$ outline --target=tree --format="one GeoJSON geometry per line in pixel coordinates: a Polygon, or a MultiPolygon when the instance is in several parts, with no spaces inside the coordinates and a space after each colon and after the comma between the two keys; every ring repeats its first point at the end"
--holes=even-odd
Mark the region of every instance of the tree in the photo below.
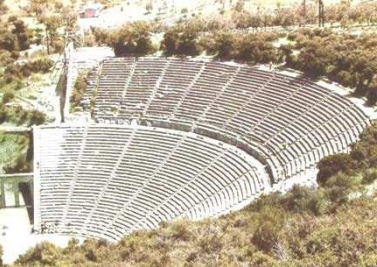
{"type": "Polygon", "coordinates": [[[272,15],[268,12],[263,12],[262,19],[263,27],[269,27],[273,26],[273,15],[272,15]]]}
{"type": "Polygon", "coordinates": [[[282,197],[282,203],[286,210],[290,212],[299,213],[303,213],[307,212],[316,216],[320,216],[324,211],[326,207],[325,197],[320,190],[315,190],[306,187],[295,185],[286,195],[282,197]]]}
{"type": "Polygon", "coordinates": [[[338,13],[335,5],[330,5],[326,7],[325,17],[325,21],[329,22],[331,26],[336,22],[338,21],[338,13]]]}
{"type": "Polygon", "coordinates": [[[16,48],[16,39],[14,35],[8,32],[6,33],[0,33],[0,48],[6,50],[10,52],[13,52],[16,48]]]}
{"type": "Polygon", "coordinates": [[[258,216],[256,226],[256,230],[251,239],[252,243],[256,245],[260,249],[265,252],[271,252],[276,244],[278,243],[279,233],[282,228],[284,224],[285,218],[286,220],[284,211],[278,208],[274,207],[264,207],[260,212],[258,216]]]}
{"type": "Polygon", "coordinates": [[[216,36],[215,39],[215,45],[214,43],[215,48],[214,48],[217,53],[217,57],[223,59],[229,59],[233,58],[236,53],[235,49],[236,40],[235,35],[230,32],[222,32],[216,36]]]}
{"type": "MultiPolygon", "coordinates": [[[[372,81],[375,74],[376,69],[375,64],[372,59],[373,59],[373,55],[369,53],[368,49],[359,49],[357,50],[352,53],[352,57],[350,57],[350,70],[354,73],[356,81],[356,92],[361,95],[365,95],[367,92],[367,87],[372,81]]],[[[358,44],[361,45],[363,44],[358,44]]]]}
{"type": "Polygon", "coordinates": [[[43,10],[46,10],[48,7],[50,3],[50,0],[30,0],[29,4],[29,8],[31,12],[33,12],[38,15],[39,15],[43,13],[43,10]]]}
{"type": "Polygon", "coordinates": [[[45,25],[46,38],[47,50],[49,55],[51,53],[50,48],[52,47],[54,48],[56,43],[58,39],[58,31],[57,33],[58,28],[62,26],[61,24],[61,20],[59,16],[54,15],[52,16],[46,16],[41,18],[39,21],[45,25]]]}
{"type": "Polygon", "coordinates": [[[293,53],[293,47],[289,45],[283,45],[279,47],[280,54],[282,58],[279,60],[285,62],[286,66],[289,67],[293,68],[295,63],[295,59],[293,53]]]}
{"type": "Polygon", "coordinates": [[[349,71],[345,70],[341,70],[335,74],[337,75],[333,78],[340,83],[345,86],[353,86],[352,77],[349,71]]]}
{"type": "Polygon", "coordinates": [[[372,83],[369,85],[368,90],[367,97],[369,106],[370,105],[375,105],[377,102],[377,77],[375,77],[372,83]]]}
{"type": "Polygon", "coordinates": [[[200,54],[202,50],[198,42],[198,39],[199,35],[197,30],[193,27],[188,27],[184,29],[184,30],[181,34],[179,39],[178,44],[177,54],[193,56],[196,56],[200,54]]]}
{"type": "Polygon", "coordinates": [[[281,57],[279,56],[277,48],[273,45],[271,41],[267,35],[257,34],[248,34],[239,39],[237,43],[237,53],[236,58],[240,60],[249,62],[253,64],[259,63],[263,63],[278,62],[281,57]]]}
{"type": "Polygon", "coordinates": [[[61,14],[61,20],[66,28],[67,31],[74,30],[77,20],[77,15],[71,8],[67,7],[63,7],[59,13],[61,14]]]}
{"type": "Polygon", "coordinates": [[[31,249],[30,249],[16,261],[17,264],[26,265],[34,263],[39,263],[43,266],[56,266],[58,258],[61,252],[59,248],[52,244],[47,242],[42,242],[35,247],[31,249]]]}
{"type": "Polygon", "coordinates": [[[370,127],[362,133],[361,137],[361,141],[352,145],[351,157],[356,161],[359,168],[372,167],[377,166],[377,145],[376,147],[377,141],[377,129],[376,124],[374,127],[370,127]]]}
{"type": "Polygon", "coordinates": [[[340,22],[341,27],[344,29],[346,29],[348,27],[349,23],[349,19],[346,15],[345,18],[344,16],[340,22]]]}
{"type": "Polygon", "coordinates": [[[150,31],[150,26],[147,24],[142,22],[138,22],[133,25],[133,29],[134,29],[133,33],[133,37],[135,44],[136,42],[135,53],[137,55],[145,55],[154,52],[154,48],[151,40],[150,31]]]}
{"type": "Polygon", "coordinates": [[[350,173],[350,172],[355,165],[355,163],[352,158],[350,154],[341,153],[336,155],[326,157],[319,162],[317,166],[319,170],[317,177],[317,182],[321,185],[325,184],[328,179],[333,176],[340,172],[342,172],[346,174],[350,173]]]}
{"type": "Polygon", "coordinates": [[[349,195],[356,187],[359,181],[355,179],[355,177],[340,172],[335,175],[331,176],[324,184],[324,185],[327,189],[327,193],[331,201],[336,205],[342,204],[348,202],[349,196],[349,195]]]}
{"type": "Polygon", "coordinates": [[[136,22],[131,24],[116,31],[111,33],[108,41],[113,48],[115,53],[117,56],[124,55],[145,55],[154,52],[154,48],[150,36],[150,26],[144,22],[136,22]]]}
{"type": "Polygon", "coordinates": [[[13,34],[15,34],[18,42],[18,45],[19,49],[17,50],[25,50],[29,48],[29,40],[27,32],[27,28],[23,21],[21,20],[17,20],[13,22],[14,28],[12,31],[13,34]]]}
{"type": "Polygon", "coordinates": [[[234,9],[236,10],[234,11],[241,12],[244,10],[244,0],[238,0],[236,4],[234,9]]]}
{"type": "Polygon", "coordinates": [[[46,115],[43,113],[37,110],[33,110],[31,113],[29,121],[29,126],[36,125],[40,125],[44,123],[45,123],[46,119],[46,115]]]}
{"type": "Polygon", "coordinates": [[[14,100],[14,93],[10,91],[6,91],[3,96],[2,101],[3,104],[9,103],[13,98],[14,100]]]}
{"type": "Polygon", "coordinates": [[[168,30],[164,35],[164,37],[162,41],[162,48],[164,51],[165,55],[169,56],[172,55],[176,54],[178,49],[179,33],[175,30],[171,29],[173,30],[168,30]]]}
{"type": "Polygon", "coordinates": [[[171,29],[166,32],[162,41],[161,46],[163,50],[165,55],[183,55],[194,56],[198,55],[202,52],[202,48],[200,45],[199,34],[200,28],[195,22],[187,25],[179,25],[171,29]]]}
{"type": "Polygon", "coordinates": [[[326,74],[326,70],[329,62],[332,60],[329,58],[335,54],[330,54],[329,49],[331,52],[331,47],[327,46],[325,48],[321,42],[321,39],[317,37],[307,42],[299,54],[296,62],[299,68],[304,71],[314,76],[318,76],[326,74]]]}
{"type": "Polygon", "coordinates": [[[84,75],[79,75],[76,80],[75,84],[74,85],[74,89],[72,95],[70,99],[70,104],[71,102],[72,107],[78,107],[86,91],[87,85],[84,75]]]}
{"type": "Polygon", "coordinates": [[[286,27],[295,25],[297,20],[298,20],[297,17],[296,11],[295,13],[293,9],[287,9],[278,7],[275,11],[274,25],[277,26],[279,26],[286,27]]]}
{"type": "Polygon", "coordinates": [[[112,45],[111,42],[111,33],[107,32],[109,31],[104,30],[101,28],[92,27],[91,30],[92,34],[93,33],[95,40],[96,41],[98,45],[112,45]]]}
{"type": "Polygon", "coordinates": [[[259,13],[255,13],[251,14],[250,19],[249,17],[250,21],[250,26],[255,29],[257,29],[263,26],[263,21],[260,13],[258,12],[259,13]]]}

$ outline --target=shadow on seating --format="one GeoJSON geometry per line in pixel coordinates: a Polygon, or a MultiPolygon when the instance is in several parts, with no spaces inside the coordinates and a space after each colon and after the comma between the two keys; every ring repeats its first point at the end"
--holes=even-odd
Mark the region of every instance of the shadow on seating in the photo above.
{"type": "Polygon", "coordinates": [[[19,192],[21,192],[23,198],[27,209],[29,219],[31,224],[33,224],[34,220],[33,201],[33,196],[30,183],[23,182],[21,183],[19,183],[19,192]]]}

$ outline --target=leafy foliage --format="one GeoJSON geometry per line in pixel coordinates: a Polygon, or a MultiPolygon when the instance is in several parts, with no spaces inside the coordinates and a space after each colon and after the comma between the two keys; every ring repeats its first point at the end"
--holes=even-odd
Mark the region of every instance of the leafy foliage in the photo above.
{"type": "Polygon", "coordinates": [[[195,23],[190,23],[186,25],[179,25],[170,29],[165,33],[161,46],[164,53],[168,56],[174,55],[178,55],[197,56],[202,52],[202,48],[199,43],[199,36],[200,36],[199,32],[200,30],[195,23]]]}
{"type": "Polygon", "coordinates": [[[369,104],[373,105],[377,102],[376,93],[376,79],[375,74],[377,71],[377,58],[374,51],[376,47],[377,36],[374,34],[364,35],[357,37],[345,34],[337,34],[328,29],[322,30],[302,30],[290,37],[295,41],[294,49],[299,51],[298,56],[289,62],[291,67],[298,69],[316,77],[323,75],[345,86],[356,88],[355,93],[361,95],[368,96],[369,104]]]}
{"type": "Polygon", "coordinates": [[[155,50],[152,43],[151,36],[151,30],[150,25],[144,22],[135,22],[119,28],[114,31],[109,31],[98,29],[93,29],[95,37],[96,42],[100,44],[104,44],[112,47],[114,51],[117,56],[133,55],[138,56],[150,54],[154,52],[155,50]]]}
{"type": "Polygon", "coordinates": [[[84,95],[86,91],[87,85],[87,83],[83,74],[82,74],[78,76],[75,83],[73,92],[70,99],[71,107],[72,108],[78,107],[80,103],[82,98],[84,95]]]}
{"type": "Polygon", "coordinates": [[[34,249],[30,250],[24,255],[19,258],[18,263],[22,265],[23,264],[25,264],[30,261],[31,262],[36,261],[34,262],[39,262],[43,266],[53,266],[57,264],[60,250],[54,245],[50,243],[44,242],[40,243],[42,244],[37,245],[34,249]]]}
{"type": "Polygon", "coordinates": [[[32,73],[46,73],[50,70],[53,65],[53,61],[50,59],[46,57],[42,57],[37,59],[28,61],[22,64],[16,63],[10,65],[6,67],[4,71],[3,78],[4,78],[6,83],[10,83],[14,81],[16,79],[21,79],[29,77],[32,73]]]}
{"type": "Polygon", "coordinates": [[[11,123],[17,125],[27,125],[25,126],[39,125],[44,124],[46,120],[46,115],[40,111],[36,110],[31,110],[31,111],[23,109],[22,107],[18,105],[9,106],[3,105],[5,104],[0,103],[0,124],[6,122],[11,123]]]}
{"type": "Polygon", "coordinates": [[[20,133],[10,133],[0,132],[0,150],[1,154],[0,163],[1,172],[10,173],[30,172],[32,169],[33,147],[31,143],[31,138],[28,134],[20,133]]]}
{"type": "Polygon", "coordinates": [[[319,184],[323,184],[327,182],[327,180],[335,175],[339,172],[341,172],[349,174],[349,173],[354,167],[354,165],[353,160],[349,154],[336,154],[338,155],[329,156],[321,160],[318,164],[319,171],[318,175],[317,180],[319,184]]]}
{"type": "Polygon", "coordinates": [[[27,28],[23,21],[18,19],[14,17],[9,17],[8,23],[0,23],[0,49],[5,50],[11,52],[18,51],[22,51],[28,49],[30,44],[31,32],[27,28]]]}

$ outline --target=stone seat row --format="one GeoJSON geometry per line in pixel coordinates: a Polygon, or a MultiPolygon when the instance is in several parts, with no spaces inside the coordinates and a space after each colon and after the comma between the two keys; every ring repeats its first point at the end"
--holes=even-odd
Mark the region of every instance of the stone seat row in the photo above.
{"type": "Polygon", "coordinates": [[[121,62],[133,71],[129,73],[125,70],[126,78],[100,77],[99,95],[94,110],[95,117],[98,121],[117,120],[143,119],[157,124],[161,122],[180,124],[193,130],[198,124],[205,130],[216,133],[232,132],[234,136],[243,138],[248,144],[255,144],[260,151],[263,145],[269,151],[264,157],[275,157],[278,170],[283,168],[286,178],[296,172],[314,164],[323,156],[342,151],[358,138],[359,133],[370,123],[365,115],[348,100],[306,79],[292,77],[276,72],[268,72],[245,66],[232,66],[216,62],[205,62],[165,58],[107,59],[102,65],[110,70],[115,68],[117,74],[122,72],[119,68],[121,62]],[[324,153],[318,153],[318,148],[325,146],[324,153]]]}
{"type": "Polygon", "coordinates": [[[155,227],[162,221],[185,216],[195,219],[222,213],[241,203],[252,200],[263,190],[267,183],[267,176],[262,165],[245,153],[235,148],[217,141],[207,139],[192,134],[169,131],[147,127],[113,126],[96,126],[83,127],[43,127],[35,132],[39,154],[37,158],[39,168],[37,181],[39,182],[36,204],[36,228],[60,233],[118,240],[125,234],[136,229],[155,227]]]}

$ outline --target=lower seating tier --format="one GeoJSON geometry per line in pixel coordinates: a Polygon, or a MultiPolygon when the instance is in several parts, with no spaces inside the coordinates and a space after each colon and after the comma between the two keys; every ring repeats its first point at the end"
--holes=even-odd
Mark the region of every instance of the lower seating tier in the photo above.
{"type": "Polygon", "coordinates": [[[39,232],[117,240],[134,230],[157,227],[160,222],[179,218],[197,219],[221,214],[248,203],[271,185],[264,165],[241,150],[225,143],[191,133],[140,126],[100,125],[79,127],[69,126],[52,127],[46,126],[34,129],[35,165],[35,229],[39,232]]]}

